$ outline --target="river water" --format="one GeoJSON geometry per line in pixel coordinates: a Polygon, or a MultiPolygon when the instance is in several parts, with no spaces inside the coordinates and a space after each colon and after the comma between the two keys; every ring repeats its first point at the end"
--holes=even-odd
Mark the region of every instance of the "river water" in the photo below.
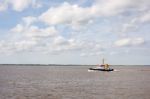
{"type": "Polygon", "coordinates": [[[6,66],[0,66],[0,99],[150,99],[150,66],[113,66],[113,68],[117,71],[109,72],[94,72],[88,71],[89,66],[12,66],[8,66],[4,65],[6,66]]]}

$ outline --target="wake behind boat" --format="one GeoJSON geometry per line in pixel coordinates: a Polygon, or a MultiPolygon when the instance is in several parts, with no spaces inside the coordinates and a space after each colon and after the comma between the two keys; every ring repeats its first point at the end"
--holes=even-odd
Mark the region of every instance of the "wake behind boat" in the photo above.
{"type": "Polygon", "coordinates": [[[103,60],[103,64],[98,66],[99,67],[93,68],[89,68],[89,70],[98,71],[113,71],[115,70],[109,67],[111,65],[105,64],[104,63],[104,58],[103,60]]]}

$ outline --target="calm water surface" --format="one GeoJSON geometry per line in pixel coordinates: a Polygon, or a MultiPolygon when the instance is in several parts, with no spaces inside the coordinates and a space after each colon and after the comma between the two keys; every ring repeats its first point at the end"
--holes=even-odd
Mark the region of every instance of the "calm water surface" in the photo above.
{"type": "Polygon", "coordinates": [[[89,67],[85,66],[0,66],[0,99],[150,99],[150,66],[120,66],[112,67],[118,70],[117,71],[111,72],[88,72],[89,67]]]}

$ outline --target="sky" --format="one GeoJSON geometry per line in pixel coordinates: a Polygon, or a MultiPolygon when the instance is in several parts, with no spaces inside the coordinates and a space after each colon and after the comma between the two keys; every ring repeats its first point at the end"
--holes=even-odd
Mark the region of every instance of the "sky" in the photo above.
{"type": "Polygon", "coordinates": [[[102,64],[101,60],[104,58],[107,63],[114,65],[150,65],[150,0],[0,0],[0,64],[102,64]]]}

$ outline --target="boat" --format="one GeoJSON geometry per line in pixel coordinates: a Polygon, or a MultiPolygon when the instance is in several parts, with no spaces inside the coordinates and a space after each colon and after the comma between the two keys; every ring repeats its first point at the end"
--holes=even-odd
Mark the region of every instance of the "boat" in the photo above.
{"type": "Polygon", "coordinates": [[[109,69],[99,68],[89,68],[89,70],[100,71],[114,71],[114,69],[110,68],[109,69]]]}
{"type": "Polygon", "coordinates": [[[89,68],[89,70],[98,71],[109,71],[107,72],[111,71],[114,71],[114,69],[108,67],[110,66],[108,64],[104,64],[104,59],[101,61],[103,62],[102,65],[97,66],[99,67],[93,68],[89,68]]]}

